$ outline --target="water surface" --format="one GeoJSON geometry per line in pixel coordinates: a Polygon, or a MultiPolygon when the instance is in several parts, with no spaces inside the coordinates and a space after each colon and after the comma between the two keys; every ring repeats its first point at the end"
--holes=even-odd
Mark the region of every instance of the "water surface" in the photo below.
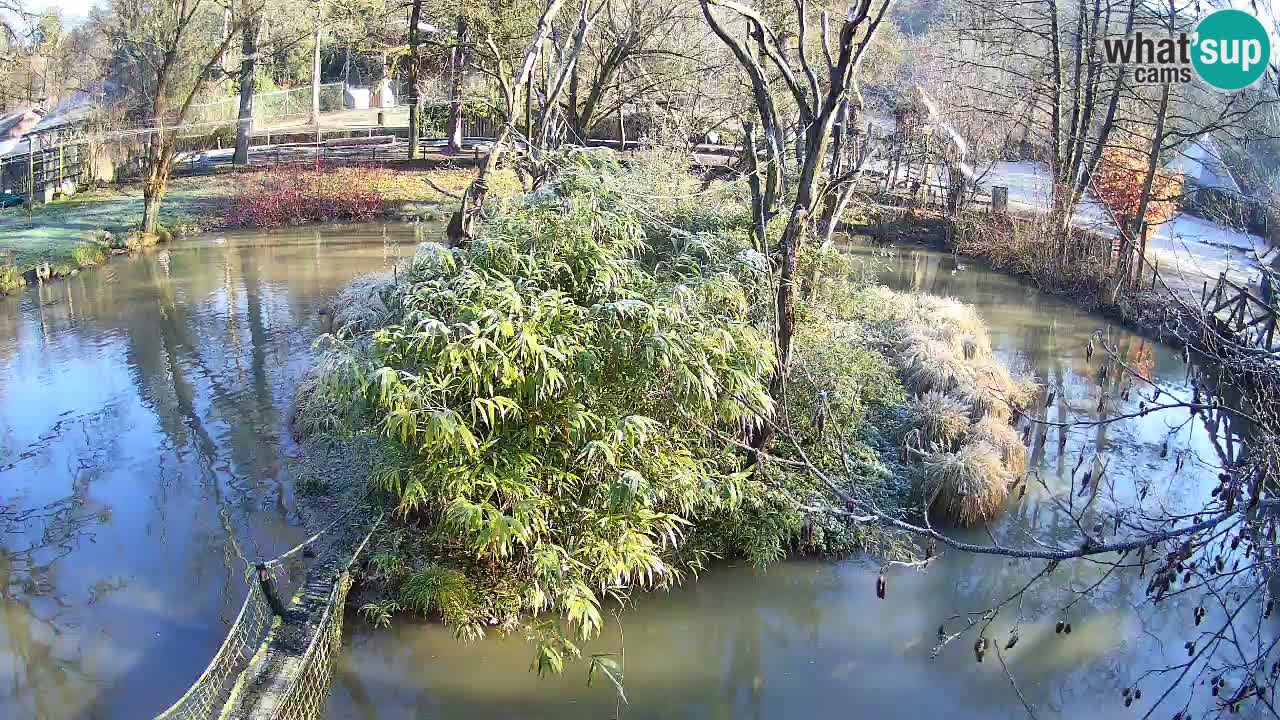
{"type": "MultiPolygon", "coordinates": [[[[408,256],[418,236],[405,227],[349,226],[255,235],[214,235],[112,262],[107,267],[0,301],[0,714],[7,718],[148,718],[171,703],[204,669],[243,597],[243,558],[274,555],[303,537],[290,480],[287,416],[293,387],[309,362],[322,304],[349,279],[408,256]]],[[[785,718],[802,716],[1025,717],[1025,710],[993,653],[977,664],[970,635],[930,659],[939,622],[959,612],[982,610],[1012,592],[1043,564],[947,553],[924,573],[890,570],[888,601],[875,599],[876,564],[870,559],[784,561],[765,570],[720,566],[677,591],[640,598],[588,651],[615,654],[625,667],[626,706],[602,677],[588,688],[585,662],[569,666],[563,676],[541,679],[528,671],[533,649],[519,636],[461,645],[440,625],[402,618],[391,630],[373,630],[353,612],[328,714],[331,718],[785,718]]],[[[1021,604],[1019,644],[1003,656],[1036,717],[1137,717],[1119,702],[1119,691],[1139,671],[1179,656],[1192,610],[1175,601],[1154,612],[1143,606],[1146,580],[1124,573],[1090,596],[1081,593],[1099,578],[1099,566],[1073,562],[1021,604]],[[1052,632],[1058,618],[1073,622],[1070,637],[1052,632]]],[[[1099,329],[1133,365],[1186,394],[1186,368],[1177,352],[1119,329],[1005,276],[931,252],[903,250],[889,256],[855,248],[892,287],[953,295],[979,306],[1001,358],[1061,389],[1044,418],[1091,417],[1104,390],[1110,411],[1123,406],[1115,376],[1101,390],[1084,344],[1099,329]]],[[[1051,487],[1065,488],[1082,451],[1091,459],[1095,448],[1111,459],[1100,507],[1148,488],[1149,498],[1180,505],[1203,494],[1221,454],[1239,451],[1226,427],[1214,438],[1197,422],[1150,417],[1070,434],[1061,453],[1056,429],[1034,453],[1032,464],[1051,487]],[[1190,452],[1186,470],[1171,474],[1179,448],[1190,452]],[[1162,459],[1160,447],[1172,433],[1174,452],[1162,459]]],[[[1052,538],[1075,537],[1066,514],[1034,488],[989,530],[1001,543],[1024,544],[1027,527],[1052,538]]],[[[1001,643],[1020,613],[1011,606],[987,633],[1001,643]]],[[[1151,682],[1144,703],[1160,694],[1151,682]]]]}
{"type": "Polygon", "coordinates": [[[290,484],[287,415],[295,383],[308,364],[322,303],[355,275],[386,267],[414,249],[414,229],[404,226],[345,226],[255,234],[213,234],[133,256],[114,258],[102,268],[0,300],[0,716],[5,719],[149,718],[178,698],[206,667],[244,597],[243,558],[271,557],[303,538],[290,484]]]}

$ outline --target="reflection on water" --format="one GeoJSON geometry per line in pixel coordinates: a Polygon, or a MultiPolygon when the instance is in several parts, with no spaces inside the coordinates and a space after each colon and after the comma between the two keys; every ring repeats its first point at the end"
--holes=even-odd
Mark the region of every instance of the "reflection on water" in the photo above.
{"type": "Polygon", "coordinates": [[[0,715],[6,718],[147,718],[176,699],[206,666],[244,595],[243,565],[237,554],[269,557],[300,540],[285,455],[288,409],[293,385],[307,365],[321,304],[349,279],[411,254],[416,235],[411,227],[358,226],[285,231],[263,236],[207,236],[138,256],[116,258],[100,269],[0,301],[0,646],[0,715]]]}
{"type": "MultiPolygon", "coordinates": [[[[981,665],[974,661],[971,635],[930,659],[939,623],[958,613],[982,610],[1011,595],[1044,564],[947,553],[925,573],[890,572],[887,602],[875,599],[876,565],[862,557],[841,562],[787,561],[762,572],[740,567],[713,569],[692,584],[670,593],[646,597],[622,615],[625,644],[614,626],[589,652],[625,652],[627,706],[619,708],[611,686],[601,681],[587,688],[587,663],[570,667],[562,677],[543,679],[528,671],[532,649],[519,637],[460,644],[441,626],[404,619],[390,630],[373,630],[354,615],[348,624],[349,641],[329,705],[330,717],[399,720],[418,718],[674,718],[906,717],[1023,718],[1025,711],[992,652],[981,665]]],[[[1087,597],[1083,593],[1106,570],[1090,563],[1069,563],[994,622],[989,634],[1002,648],[1011,626],[1020,617],[1019,643],[1003,655],[1038,717],[1129,717],[1160,693],[1153,680],[1136,708],[1124,709],[1119,693],[1137,673],[1179,658],[1191,611],[1174,599],[1152,612],[1145,602],[1146,579],[1122,572],[1087,597]],[[1073,623],[1072,635],[1055,635],[1054,624],[1061,617],[1073,623]]],[[[1036,410],[1047,421],[1096,418],[1100,391],[1106,413],[1138,404],[1136,391],[1127,402],[1118,372],[1098,388],[1098,357],[1087,363],[1084,350],[1090,334],[1100,330],[1130,364],[1177,393],[1189,395],[1184,364],[1175,352],[1078,310],[1019,281],[973,266],[958,266],[950,255],[902,249],[888,256],[856,247],[851,252],[876,266],[883,282],[897,289],[952,295],[977,305],[990,327],[994,349],[1006,363],[1058,388],[1053,406],[1036,410]]],[[[1069,490],[1074,466],[1099,454],[1110,464],[1093,508],[1133,498],[1144,487],[1150,500],[1179,505],[1204,494],[1213,482],[1220,453],[1233,453],[1238,441],[1222,428],[1218,438],[1183,417],[1150,417],[1066,433],[1040,430],[1032,441],[1032,466],[1050,487],[1069,490]],[[1171,446],[1189,453],[1187,467],[1173,475],[1177,451],[1162,459],[1160,447],[1172,434],[1171,446]]],[[[1044,538],[1077,538],[1070,518],[1034,485],[989,531],[1001,544],[1026,545],[1028,527],[1044,538]]],[[[990,541],[985,531],[975,531],[969,539],[990,541]]]]}

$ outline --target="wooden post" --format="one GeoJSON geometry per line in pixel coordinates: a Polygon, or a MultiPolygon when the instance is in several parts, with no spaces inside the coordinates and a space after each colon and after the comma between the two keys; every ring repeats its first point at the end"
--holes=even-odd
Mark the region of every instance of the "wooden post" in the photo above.
{"type": "Polygon", "coordinates": [[[260,562],[256,564],[256,568],[259,584],[269,605],[276,616],[284,617],[286,613],[285,608],[279,597],[275,585],[274,579],[264,563],[260,562]]]}
{"type": "Polygon", "coordinates": [[[34,160],[38,136],[31,135],[28,141],[28,147],[29,151],[28,158],[28,204],[33,206],[35,197],[35,183],[34,160]]]}
{"type": "Polygon", "coordinates": [[[1008,207],[1008,187],[1000,186],[993,186],[991,193],[991,211],[993,215],[1002,215],[1007,213],[1008,207]]]}
{"type": "MultiPolygon", "coordinates": [[[[626,140],[625,115],[624,105],[619,104],[618,113],[618,119],[619,139],[620,143],[619,148],[620,152],[625,151],[626,140]]],[[[582,140],[585,144],[585,139],[582,140]]]]}

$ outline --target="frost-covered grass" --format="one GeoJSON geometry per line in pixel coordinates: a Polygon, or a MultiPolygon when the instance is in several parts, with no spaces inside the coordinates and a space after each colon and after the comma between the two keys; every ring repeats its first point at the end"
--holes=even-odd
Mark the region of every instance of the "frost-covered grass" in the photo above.
{"type": "MultiPolygon", "coordinates": [[[[100,263],[113,250],[133,250],[144,244],[128,238],[141,221],[143,209],[141,184],[134,183],[79,193],[73,197],[26,209],[19,207],[0,210],[0,293],[19,286],[13,279],[46,264],[52,273],[59,276],[100,263]],[[115,244],[102,242],[108,235],[116,239],[115,244]]],[[[227,226],[227,207],[249,187],[259,186],[236,174],[173,178],[162,205],[161,224],[169,228],[204,229],[227,226]]],[[[475,170],[457,168],[392,170],[377,176],[375,189],[389,210],[412,205],[421,213],[439,219],[458,204],[441,190],[460,195],[474,176],[475,170]]],[[[520,187],[512,172],[503,170],[491,182],[495,197],[509,197],[520,187]]],[[[319,216],[309,219],[335,219],[319,216]]],[[[260,172],[249,177],[261,178],[260,172]]]]}
{"type": "Polygon", "coordinates": [[[902,437],[903,456],[908,462],[919,463],[920,491],[926,506],[955,523],[971,525],[989,520],[1002,508],[1011,482],[1020,477],[1026,468],[1026,450],[1010,422],[1015,412],[1031,403],[1038,389],[1031,380],[1016,378],[991,353],[987,329],[973,307],[949,298],[896,293],[881,287],[863,291],[872,299],[865,303],[893,321],[897,369],[913,399],[906,406],[907,425],[902,437]]]}
{"type": "MultiPolygon", "coordinates": [[[[98,254],[109,249],[99,242],[103,231],[123,238],[140,222],[143,208],[141,187],[130,185],[117,189],[102,189],[78,194],[70,198],[35,206],[29,210],[19,207],[0,210],[0,265],[12,264],[22,273],[47,263],[59,275],[58,269],[78,269],[97,264],[106,256],[98,254]]],[[[214,211],[221,199],[227,196],[230,187],[223,178],[185,178],[175,180],[166,198],[161,223],[171,227],[188,224],[198,224],[201,218],[214,211]]]]}

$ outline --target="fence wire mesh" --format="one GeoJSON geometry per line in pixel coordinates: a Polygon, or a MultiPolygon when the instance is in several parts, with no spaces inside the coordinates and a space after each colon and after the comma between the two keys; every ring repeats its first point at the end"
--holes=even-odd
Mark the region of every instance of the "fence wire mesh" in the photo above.
{"type": "MultiPolygon", "coordinates": [[[[292,89],[255,93],[253,103],[253,118],[256,123],[267,123],[285,118],[309,115],[312,107],[312,87],[306,86],[292,89]]],[[[239,118],[239,96],[206,103],[193,105],[188,116],[189,122],[198,123],[216,122],[231,123],[239,118]]],[[[320,111],[324,113],[343,110],[343,83],[328,83],[320,85],[320,111]]]]}
{"type": "Polygon", "coordinates": [[[351,585],[351,577],[349,571],[343,571],[336,580],[328,602],[309,645],[298,663],[299,670],[271,716],[271,720],[316,720],[321,717],[332,681],[334,667],[342,646],[343,610],[347,593],[351,585]]]}
{"type": "MultiPolygon", "coordinates": [[[[251,582],[245,600],[222,645],[205,671],[186,693],[155,720],[211,720],[224,717],[235,709],[240,681],[262,667],[257,663],[266,662],[266,671],[283,673],[283,687],[270,702],[257,707],[262,711],[251,715],[272,720],[318,720],[322,715],[332,681],[336,660],[342,649],[342,628],[346,598],[352,583],[351,568],[382,521],[381,514],[367,530],[336,576],[330,575],[332,586],[327,594],[319,619],[313,625],[303,620],[311,639],[301,654],[285,653],[297,658],[272,668],[269,651],[264,653],[273,636],[274,616],[267,598],[260,585],[251,582]]],[[[332,525],[272,562],[281,560],[327,533],[332,525]]],[[[283,623],[300,622],[295,618],[285,617],[283,623]]]]}
{"type": "Polygon", "coordinates": [[[243,604],[222,645],[202,675],[179,700],[158,716],[156,720],[206,720],[217,717],[226,701],[235,680],[248,664],[267,635],[273,619],[272,612],[260,587],[255,583],[251,583],[243,604]]]}

